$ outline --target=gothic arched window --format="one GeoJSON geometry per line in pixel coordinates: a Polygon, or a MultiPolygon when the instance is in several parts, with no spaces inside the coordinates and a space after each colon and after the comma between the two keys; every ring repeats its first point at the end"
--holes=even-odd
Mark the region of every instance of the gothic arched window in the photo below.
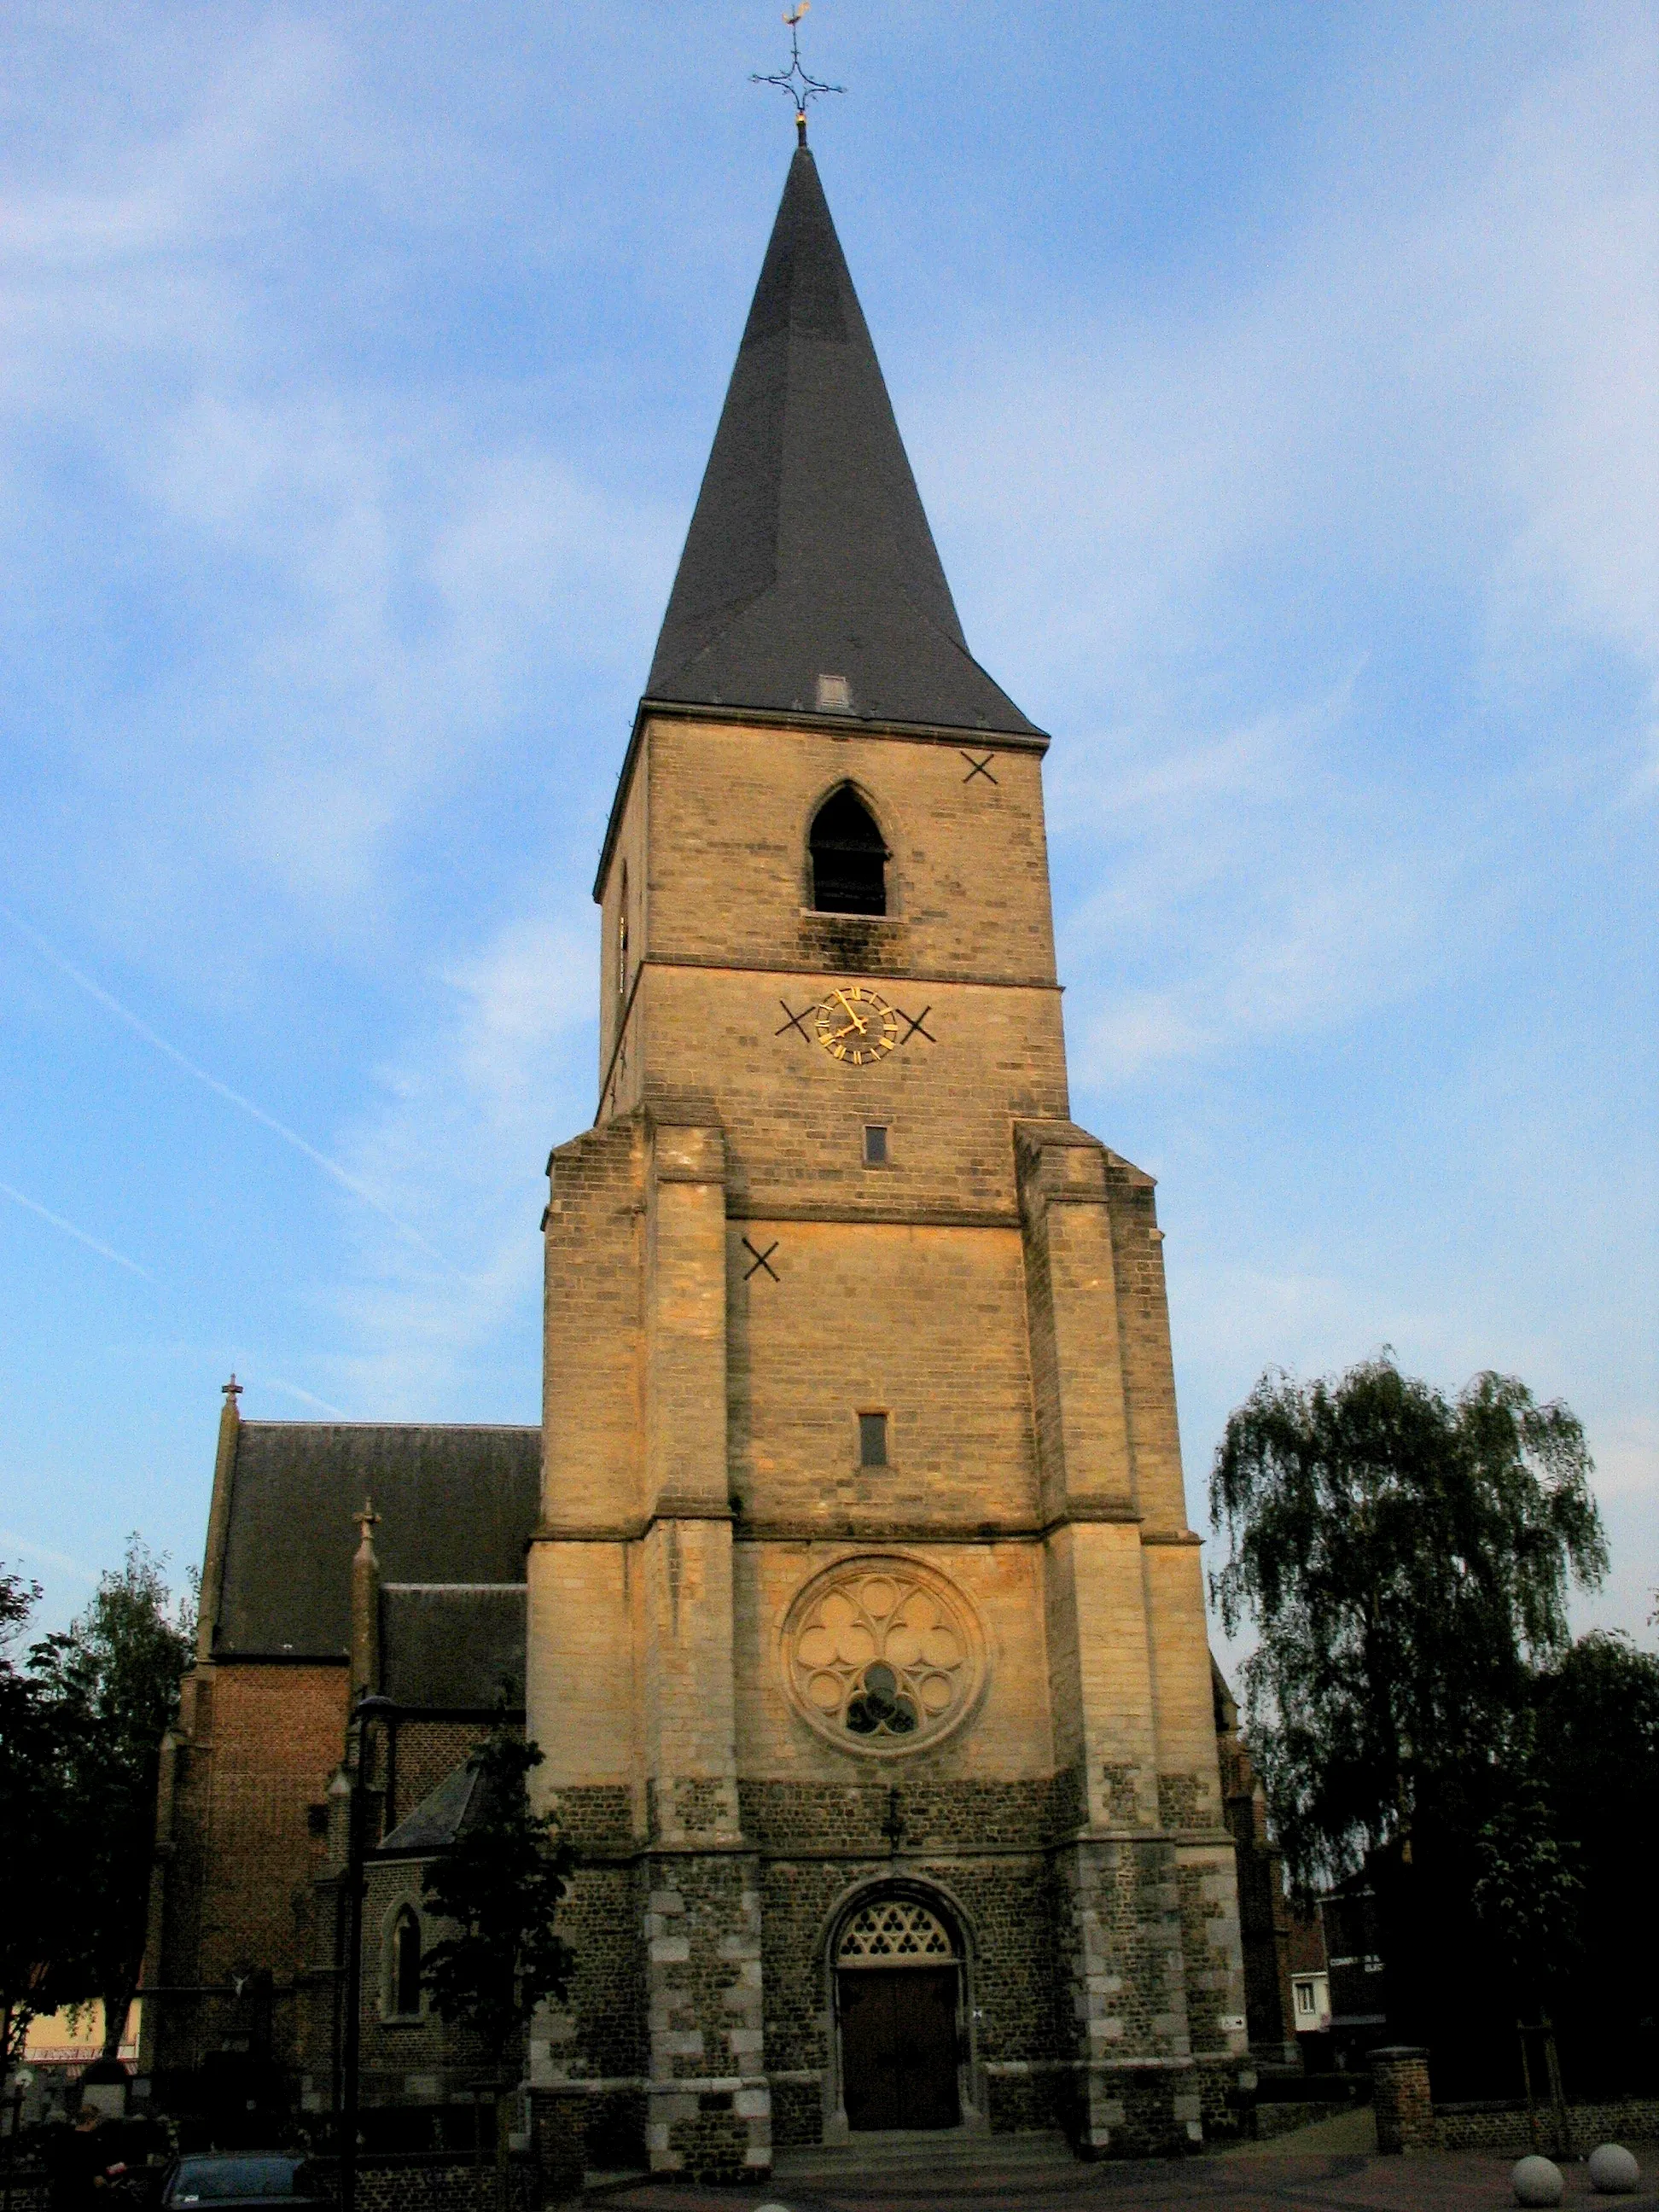
{"type": "Polygon", "coordinates": [[[422,1939],[419,1917],[412,1906],[405,1905],[399,1912],[394,1923],[392,1936],[390,1966],[390,2011],[399,2017],[418,2016],[422,2008],[422,1939]]]}
{"type": "Polygon", "coordinates": [[[843,785],[827,799],[814,818],[809,839],[813,875],[813,905],[817,911],[876,915],[886,914],[884,866],[888,851],[875,822],[850,786],[843,785]]]}

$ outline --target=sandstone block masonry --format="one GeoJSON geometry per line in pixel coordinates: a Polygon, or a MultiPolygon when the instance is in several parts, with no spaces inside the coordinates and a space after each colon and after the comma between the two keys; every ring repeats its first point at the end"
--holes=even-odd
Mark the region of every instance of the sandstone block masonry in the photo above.
{"type": "MultiPolygon", "coordinates": [[[[1155,2147],[1200,2137],[1245,2043],[1232,1840],[1223,1823],[1197,1544],[1186,1525],[1161,1248],[1151,1180],[1070,1121],[1042,818],[1041,738],[986,738],[968,757],[955,735],[667,711],[642,714],[599,884],[605,943],[599,1116],[549,1161],[543,1519],[529,1562],[528,1727],[547,1755],[538,1782],[583,1846],[584,1972],[613,1993],[541,2024],[532,2064],[537,2104],[598,2165],[630,2142],[658,2171],[728,2175],[765,2170],[774,2145],[836,2139],[872,2110],[869,2051],[846,2033],[849,1932],[890,1909],[951,1984],[957,2027],[928,2094],[969,2129],[1066,2124],[1087,2153],[1155,2147]],[[849,786],[881,831],[886,912],[854,917],[817,911],[809,840],[817,808],[849,786]],[[890,1045],[857,1066],[824,1049],[826,1029],[853,1035],[872,1000],[898,1012],[890,1045]]],[[[858,1966],[887,1972],[902,2039],[912,1963],[858,1966]]]]}

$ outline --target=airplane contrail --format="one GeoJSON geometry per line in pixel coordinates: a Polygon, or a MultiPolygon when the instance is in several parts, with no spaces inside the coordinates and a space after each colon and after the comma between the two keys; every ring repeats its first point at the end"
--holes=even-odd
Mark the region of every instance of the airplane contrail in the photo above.
{"type": "Polygon", "coordinates": [[[198,1082],[240,1109],[302,1154],[452,1273],[459,1273],[443,1254],[341,1166],[263,1109],[198,1066],[66,958],[38,932],[2,904],[0,912],[49,962],[155,1049],[178,1065],[198,1082]]]}
{"type": "Polygon", "coordinates": [[[106,1259],[154,1285],[157,1279],[144,1268],[112,1248],[96,1239],[8,1183],[0,1181],[0,1194],[22,1207],[38,1215],[74,1239],[106,1259]]]}

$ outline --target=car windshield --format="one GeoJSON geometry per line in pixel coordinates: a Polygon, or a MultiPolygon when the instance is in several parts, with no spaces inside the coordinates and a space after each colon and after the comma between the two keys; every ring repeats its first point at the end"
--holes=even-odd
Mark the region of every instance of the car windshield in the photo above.
{"type": "Polygon", "coordinates": [[[167,2197],[171,2206],[206,2205],[239,2200],[294,2196],[298,2160],[286,2156],[248,2156],[183,2160],[167,2197]]]}

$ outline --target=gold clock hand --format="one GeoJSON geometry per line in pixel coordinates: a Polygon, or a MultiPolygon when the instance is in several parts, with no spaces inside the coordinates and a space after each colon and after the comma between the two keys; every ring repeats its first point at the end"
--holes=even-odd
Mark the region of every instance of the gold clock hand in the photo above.
{"type": "Polygon", "coordinates": [[[838,999],[851,1018],[852,1024],[857,1028],[860,1034],[865,1033],[867,1025],[848,1000],[844,993],[839,989],[833,994],[838,999]]]}

